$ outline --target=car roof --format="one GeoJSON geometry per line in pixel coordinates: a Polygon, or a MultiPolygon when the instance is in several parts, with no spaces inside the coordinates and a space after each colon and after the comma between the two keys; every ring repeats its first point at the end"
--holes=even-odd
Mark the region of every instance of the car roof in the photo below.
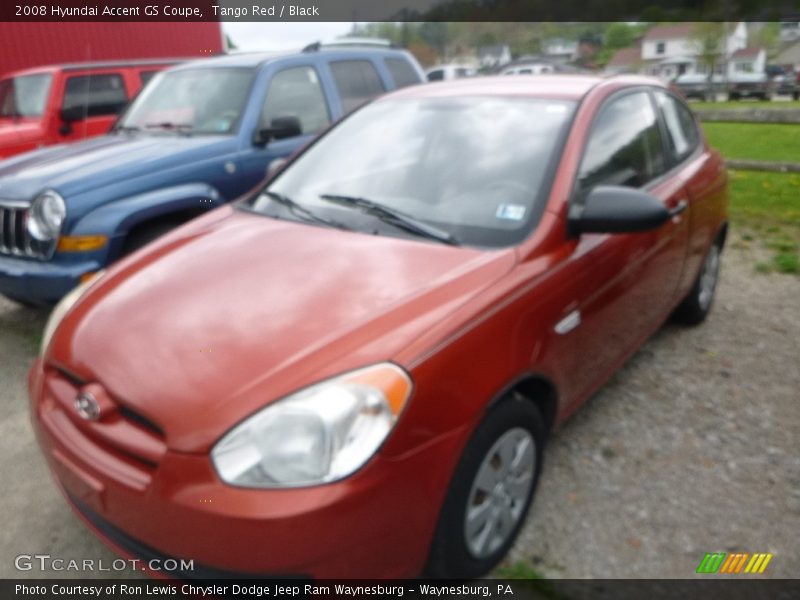
{"type": "Polygon", "coordinates": [[[286,58],[305,56],[311,58],[319,56],[332,57],[345,59],[350,58],[361,58],[369,56],[381,56],[394,58],[406,55],[405,51],[401,49],[377,47],[360,47],[356,46],[328,48],[324,47],[308,51],[268,52],[240,52],[214,57],[201,59],[182,64],[176,69],[192,69],[200,67],[214,68],[219,67],[247,67],[254,68],[286,58]]]}
{"type": "Polygon", "coordinates": [[[60,70],[67,71],[120,68],[160,67],[174,65],[185,61],[188,59],[178,57],[174,58],[144,59],[134,59],[99,61],[75,62],[38,66],[9,72],[2,74],[2,79],[14,77],[37,74],[50,73],[54,73],[60,70]]]}
{"type": "Polygon", "coordinates": [[[569,75],[559,74],[547,74],[545,75],[524,75],[516,77],[488,76],[425,84],[405,88],[387,95],[392,98],[407,97],[441,97],[475,95],[520,96],[570,100],[578,100],[596,86],[607,83],[613,83],[615,88],[645,85],[663,87],[667,87],[659,79],[636,76],[569,75]]]}

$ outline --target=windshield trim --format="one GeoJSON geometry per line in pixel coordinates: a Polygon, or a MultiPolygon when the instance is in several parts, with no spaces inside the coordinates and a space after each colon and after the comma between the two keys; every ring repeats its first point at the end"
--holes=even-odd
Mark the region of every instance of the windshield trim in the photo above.
{"type": "MultiPolygon", "coordinates": [[[[459,247],[472,248],[487,251],[494,251],[517,247],[525,243],[537,229],[548,204],[559,167],[562,162],[567,143],[574,127],[575,121],[587,94],[575,99],[567,99],[556,97],[479,92],[468,95],[475,98],[497,98],[509,100],[525,100],[562,102],[571,105],[571,112],[565,120],[559,133],[554,139],[550,158],[544,170],[543,178],[531,205],[531,213],[523,227],[504,244],[481,244],[459,240],[459,247]]],[[[428,95],[415,95],[398,97],[386,96],[373,99],[365,103],[327,128],[292,157],[263,184],[234,204],[234,208],[238,208],[268,218],[272,217],[251,208],[250,204],[279,179],[281,175],[291,169],[293,164],[314,147],[330,133],[358,113],[377,102],[408,102],[426,98],[435,98],[428,95]]],[[[395,235],[388,231],[383,235],[413,240],[422,243],[432,243],[424,238],[401,235],[395,235]]],[[[355,233],[375,235],[367,231],[354,230],[355,233]]],[[[429,221],[436,226],[440,225],[434,221],[429,221]]]]}
{"type": "MultiPolygon", "coordinates": [[[[237,120],[228,132],[189,131],[191,136],[236,137],[239,133],[246,112],[250,103],[249,100],[252,96],[257,77],[258,68],[253,66],[191,66],[162,70],[155,74],[151,80],[145,85],[127,105],[115,122],[111,130],[112,133],[118,133],[126,127],[123,123],[132,108],[144,90],[158,80],[173,73],[180,73],[198,71],[240,71],[249,72],[251,77],[245,97],[243,108],[237,120]]],[[[145,133],[149,135],[174,137],[180,135],[177,130],[153,129],[147,129],[143,127],[138,127],[137,134],[145,133]]]]}

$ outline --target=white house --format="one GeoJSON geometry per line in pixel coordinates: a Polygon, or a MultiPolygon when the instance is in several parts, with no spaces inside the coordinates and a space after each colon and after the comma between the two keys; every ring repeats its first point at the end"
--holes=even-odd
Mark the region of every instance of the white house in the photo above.
{"type": "Polygon", "coordinates": [[[579,43],[577,41],[560,38],[551,38],[544,41],[542,45],[542,53],[552,61],[564,63],[574,61],[578,56],[579,43]]]}
{"type": "MultiPolygon", "coordinates": [[[[659,25],[650,29],[639,42],[640,51],[627,48],[618,51],[609,63],[607,70],[611,72],[637,72],[659,77],[666,80],[671,80],[682,74],[703,74],[707,70],[701,55],[702,50],[701,43],[694,37],[695,23],[680,23],[668,25],[659,25]]],[[[729,73],[732,73],[731,60],[735,54],[747,48],[747,29],[744,22],[727,24],[728,31],[723,46],[720,50],[725,61],[729,63],[729,73]]],[[[749,53],[740,56],[743,70],[747,61],[751,63],[758,73],[759,56],[753,56],[749,53]]],[[[721,63],[714,70],[719,73],[723,72],[721,63]]]]}
{"type": "Polygon", "coordinates": [[[507,44],[498,44],[494,45],[480,47],[477,51],[479,67],[483,69],[496,68],[510,62],[512,58],[510,48],[507,44]]]}
{"type": "Polygon", "coordinates": [[[739,74],[746,73],[762,73],[765,71],[767,59],[766,51],[762,48],[743,48],[735,51],[729,58],[728,63],[728,76],[733,77],[739,74]]]}
{"type": "Polygon", "coordinates": [[[796,21],[789,21],[780,23],[780,38],[781,42],[788,43],[794,42],[800,39],[800,22],[796,21]]]}

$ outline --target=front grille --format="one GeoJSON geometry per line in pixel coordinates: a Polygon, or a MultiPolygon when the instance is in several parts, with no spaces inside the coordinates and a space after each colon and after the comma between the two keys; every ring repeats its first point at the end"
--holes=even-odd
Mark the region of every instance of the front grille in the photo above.
{"type": "MultiPolygon", "coordinates": [[[[74,400],[80,392],[88,387],[82,379],[61,368],[46,371],[46,392],[54,400],[54,413],[58,412],[73,425],[67,429],[75,429],[81,437],[90,441],[107,452],[109,456],[116,460],[121,460],[138,469],[139,473],[131,477],[138,483],[145,478],[149,478],[157,467],[166,450],[166,445],[163,430],[142,415],[120,403],[117,399],[108,397],[116,405],[117,411],[95,421],[88,421],[79,417],[74,407],[74,400]]],[[[108,394],[101,388],[92,392],[108,394]]],[[[67,427],[61,418],[61,429],[67,427]]]]}
{"type": "Polygon", "coordinates": [[[55,250],[56,240],[42,242],[32,237],[27,230],[27,223],[29,208],[28,203],[12,203],[0,200],[0,254],[43,260],[49,259],[55,250]]]}

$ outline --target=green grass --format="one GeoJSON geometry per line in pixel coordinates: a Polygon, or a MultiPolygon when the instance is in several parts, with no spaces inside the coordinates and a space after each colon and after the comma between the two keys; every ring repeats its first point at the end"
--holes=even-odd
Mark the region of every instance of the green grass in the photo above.
{"type": "Polygon", "coordinates": [[[800,108],[800,101],[755,101],[741,100],[743,101],[705,102],[698,102],[690,101],[689,105],[693,109],[698,110],[721,109],[729,110],[727,109],[745,110],[755,108],[766,108],[778,110],[792,108],[796,109],[800,108]]]}
{"type": "Polygon", "coordinates": [[[800,163],[800,124],[748,123],[726,123],[708,122],[703,124],[703,128],[711,145],[719,150],[726,159],[745,159],[767,161],[795,162],[800,163]]]}
{"type": "Polygon", "coordinates": [[[766,173],[747,171],[730,171],[730,212],[732,225],[740,235],[740,244],[747,248],[753,244],[759,244],[771,254],[770,260],[758,262],[755,266],[756,272],[800,273],[800,174],[766,173]]]}
{"type": "Polygon", "coordinates": [[[526,582],[521,585],[516,585],[515,589],[522,592],[522,597],[539,598],[544,598],[552,600],[568,600],[567,597],[558,591],[553,583],[535,570],[535,568],[527,561],[519,560],[513,563],[500,566],[489,576],[498,579],[511,579],[526,582]]]}
{"type": "Polygon", "coordinates": [[[496,578],[507,579],[545,579],[542,575],[535,570],[531,564],[525,561],[519,560],[511,564],[501,566],[496,569],[493,574],[496,578]]]}

